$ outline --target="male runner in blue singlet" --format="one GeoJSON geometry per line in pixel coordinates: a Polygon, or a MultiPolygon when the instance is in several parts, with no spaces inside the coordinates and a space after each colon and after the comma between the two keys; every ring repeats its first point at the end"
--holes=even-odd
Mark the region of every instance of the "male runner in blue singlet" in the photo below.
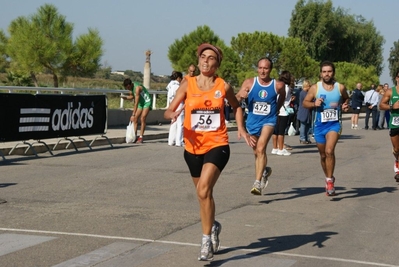
{"type": "Polygon", "coordinates": [[[273,133],[277,120],[278,111],[284,103],[285,95],[285,86],[284,82],[275,80],[270,77],[273,65],[272,61],[269,58],[265,57],[258,60],[258,76],[246,79],[243,83],[240,90],[236,95],[237,99],[240,101],[244,99],[248,99],[248,116],[246,122],[246,127],[251,139],[256,143],[253,149],[255,157],[255,173],[256,179],[250,193],[256,195],[261,195],[263,189],[268,185],[268,178],[272,171],[270,167],[266,167],[267,165],[266,147],[273,133]]]}
{"type": "Polygon", "coordinates": [[[320,155],[321,161],[321,165],[325,175],[326,189],[327,196],[335,196],[335,188],[334,186],[335,178],[333,174],[335,166],[335,148],[341,132],[342,125],[340,121],[341,113],[343,111],[347,111],[349,107],[348,103],[349,99],[345,86],[336,82],[334,78],[335,72],[335,67],[333,63],[328,61],[325,61],[320,64],[320,72],[321,80],[310,88],[303,102],[303,107],[308,108],[315,108],[314,132],[314,136],[320,155]]]}

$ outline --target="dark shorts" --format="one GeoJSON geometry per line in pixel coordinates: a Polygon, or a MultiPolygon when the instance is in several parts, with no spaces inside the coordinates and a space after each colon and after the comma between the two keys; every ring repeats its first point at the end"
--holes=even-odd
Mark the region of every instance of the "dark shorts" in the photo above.
{"type": "Polygon", "coordinates": [[[392,137],[399,135],[399,128],[392,128],[394,129],[389,129],[389,135],[392,137]]]}
{"type": "Polygon", "coordinates": [[[205,163],[211,163],[218,167],[218,168],[221,173],[228,162],[230,154],[230,149],[228,144],[223,146],[215,147],[206,153],[201,155],[197,155],[189,153],[185,149],[184,154],[184,158],[186,162],[192,177],[200,177],[201,175],[202,168],[205,163]]]}
{"type": "Polygon", "coordinates": [[[356,114],[360,114],[361,108],[359,107],[353,107],[352,110],[353,108],[353,112],[351,113],[356,114]]]}
{"type": "Polygon", "coordinates": [[[274,129],[274,134],[277,135],[285,135],[285,129],[286,129],[288,124],[289,116],[278,116],[277,123],[274,129]]]}

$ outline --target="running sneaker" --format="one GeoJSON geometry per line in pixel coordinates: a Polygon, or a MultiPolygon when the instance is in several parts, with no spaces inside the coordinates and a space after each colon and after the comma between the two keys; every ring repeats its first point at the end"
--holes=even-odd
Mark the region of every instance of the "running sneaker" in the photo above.
{"type": "Polygon", "coordinates": [[[261,180],[261,188],[262,190],[266,188],[268,184],[268,178],[271,174],[272,173],[272,169],[269,167],[265,167],[261,180]]]}
{"type": "Polygon", "coordinates": [[[329,196],[334,196],[335,194],[335,189],[334,185],[335,181],[335,177],[331,177],[333,178],[328,180],[326,178],[326,187],[325,185],[326,191],[326,195],[329,196]]]}
{"type": "Polygon", "coordinates": [[[140,138],[139,136],[136,142],[137,143],[143,143],[143,139],[140,135],[140,138]]]}
{"type": "Polygon", "coordinates": [[[399,161],[395,160],[394,163],[394,171],[397,175],[399,172],[399,161]]]}
{"type": "Polygon", "coordinates": [[[213,249],[212,242],[211,240],[203,239],[202,242],[200,253],[199,257],[198,258],[199,261],[209,261],[213,260],[213,249]]]}
{"type": "Polygon", "coordinates": [[[278,150],[277,155],[284,156],[288,156],[292,154],[285,149],[281,149],[283,150],[278,150]]]}
{"type": "Polygon", "coordinates": [[[213,252],[216,253],[218,252],[220,248],[220,244],[219,235],[221,232],[222,227],[220,223],[219,222],[215,220],[213,225],[212,227],[211,236],[211,240],[213,248],[213,252]]]}
{"type": "Polygon", "coordinates": [[[278,150],[279,149],[275,149],[273,148],[271,152],[271,154],[277,154],[278,150]]]}
{"type": "Polygon", "coordinates": [[[262,191],[261,186],[261,182],[259,181],[255,181],[253,185],[253,187],[251,191],[252,194],[255,195],[261,195],[262,191]]]}

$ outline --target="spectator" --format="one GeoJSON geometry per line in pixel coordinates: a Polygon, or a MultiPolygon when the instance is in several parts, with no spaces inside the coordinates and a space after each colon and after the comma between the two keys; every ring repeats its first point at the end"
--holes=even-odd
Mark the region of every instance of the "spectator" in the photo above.
{"type": "MultiPolygon", "coordinates": [[[[173,146],[175,146],[174,145],[179,147],[183,145],[183,127],[184,115],[184,111],[182,111],[179,116],[178,116],[176,121],[171,121],[171,123],[169,131],[168,141],[168,145],[173,146]]],[[[167,87],[168,93],[167,95],[168,107],[174,98],[176,94],[176,92],[183,78],[182,73],[177,71],[173,71],[171,76],[171,80],[167,87]]],[[[178,106],[177,110],[182,110],[184,107],[184,102],[183,102],[178,106]]]]}
{"type": "Polygon", "coordinates": [[[382,99],[384,94],[383,85],[378,85],[376,91],[378,94],[377,114],[377,129],[380,130],[385,129],[384,125],[385,115],[385,110],[380,110],[379,105],[382,99]]]}
{"type": "Polygon", "coordinates": [[[378,98],[378,94],[375,90],[375,86],[373,83],[370,88],[371,89],[366,92],[364,99],[366,107],[365,125],[364,129],[367,130],[369,129],[369,123],[370,113],[372,116],[372,128],[373,130],[377,130],[377,122],[378,124],[377,117],[377,112],[378,98]]]}
{"type": "Polygon", "coordinates": [[[299,106],[297,115],[297,119],[300,121],[300,143],[303,144],[310,144],[311,142],[309,139],[309,134],[311,123],[312,115],[310,109],[306,108],[304,108],[302,104],[307,94],[307,93],[311,86],[311,84],[309,80],[305,80],[304,82],[303,80],[302,91],[300,92],[299,99],[299,106]]]}
{"type": "Polygon", "coordinates": [[[283,71],[279,77],[279,81],[282,81],[285,85],[285,96],[284,105],[280,109],[278,115],[277,123],[272,137],[273,144],[273,148],[271,153],[282,156],[288,156],[292,154],[284,147],[284,143],[285,131],[288,124],[289,115],[294,113],[294,110],[290,106],[292,99],[290,86],[289,86],[292,82],[292,74],[288,71],[283,71]]]}
{"type": "Polygon", "coordinates": [[[361,111],[363,100],[364,102],[364,96],[362,92],[361,93],[362,88],[362,84],[361,83],[357,83],[356,87],[353,91],[353,92],[351,96],[351,106],[353,111],[352,112],[351,123],[352,121],[351,129],[358,129],[358,123],[359,115],[361,111]]]}

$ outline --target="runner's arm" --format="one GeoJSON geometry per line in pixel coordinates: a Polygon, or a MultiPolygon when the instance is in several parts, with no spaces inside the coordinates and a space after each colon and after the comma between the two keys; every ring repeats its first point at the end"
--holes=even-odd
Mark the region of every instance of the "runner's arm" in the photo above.
{"type": "Polygon", "coordinates": [[[316,107],[316,101],[314,101],[316,96],[316,92],[317,88],[316,85],[312,85],[307,94],[302,104],[304,108],[306,108],[310,109],[316,107]]]}
{"type": "MultiPolygon", "coordinates": [[[[384,94],[379,105],[379,109],[382,110],[390,110],[391,108],[391,106],[389,104],[392,93],[392,89],[388,89],[384,94]]],[[[392,106],[392,109],[394,109],[394,106],[392,106]]],[[[397,109],[396,107],[395,109],[397,109]]]]}

